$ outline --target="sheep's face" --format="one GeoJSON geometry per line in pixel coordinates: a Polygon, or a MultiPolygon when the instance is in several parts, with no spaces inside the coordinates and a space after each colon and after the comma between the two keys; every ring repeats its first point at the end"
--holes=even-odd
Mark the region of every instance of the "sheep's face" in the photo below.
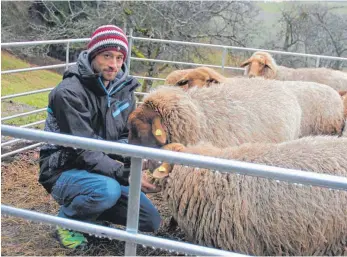
{"type": "Polygon", "coordinates": [[[193,70],[189,72],[181,79],[181,80],[176,83],[176,87],[177,85],[185,90],[189,90],[188,89],[195,86],[200,87],[207,87],[211,85],[213,83],[217,83],[221,82],[219,81],[211,75],[208,71],[202,70],[193,70]]]}
{"type": "Polygon", "coordinates": [[[274,74],[274,70],[275,70],[270,60],[263,55],[254,55],[246,61],[241,64],[241,67],[246,67],[246,75],[249,77],[263,76],[264,77],[269,78],[270,75],[274,74]]]}
{"type": "Polygon", "coordinates": [[[160,117],[156,112],[150,109],[144,105],[140,106],[130,114],[128,121],[129,134],[128,139],[129,143],[132,144],[150,147],[157,148],[161,147],[167,143],[167,135],[166,130],[162,124],[160,117]]]}

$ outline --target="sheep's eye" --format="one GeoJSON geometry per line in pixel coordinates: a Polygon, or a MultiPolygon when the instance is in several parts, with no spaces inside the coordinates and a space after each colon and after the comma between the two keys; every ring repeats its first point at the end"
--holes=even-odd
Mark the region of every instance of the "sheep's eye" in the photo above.
{"type": "Polygon", "coordinates": [[[187,84],[188,82],[188,80],[183,80],[179,81],[175,84],[178,86],[183,86],[187,84]]]}

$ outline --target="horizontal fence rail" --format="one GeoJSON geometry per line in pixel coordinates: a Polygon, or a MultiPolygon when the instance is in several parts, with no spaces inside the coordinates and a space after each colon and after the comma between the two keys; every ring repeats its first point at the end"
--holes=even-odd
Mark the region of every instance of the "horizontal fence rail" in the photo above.
{"type": "Polygon", "coordinates": [[[235,257],[248,256],[240,254],[192,244],[181,242],[171,240],[137,233],[136,234],[118,229],[92,224],[74,220],[66,219],[32,211],[20,209],[1,204],[1,210],[2,214],[10,215],[35,221],[69,228],[86,233],[94,235],[98,237],[106,237],[110,239],[113,239],[135,243],[144,246],[151,246],[157,248],[163,248],[168,249],[169,252],[184,253],[193,255],[212,256],[228,256],[235,257]]]}
{"type": "MultiPolygon", "coordinates": [[[[139,58],[135,57],[131,57],[131,60],[142,61],[154,62],[159,63],[164,63],[177,64],[193,66],[202,66],[216,68],[222,68],[223,66],[221,65],[200,64],[194,63],[184,62],[172,61],[155,59],[139,58]]],[[[224,68],[227,69],[239,70],[243,71],[246,69],[242,68],[229,66],[224,66],[224,68]]]]}
{"type": "Polygon", "coordinates": [[[3,118],[1,118],[1,122],[12,119],[20,117],[29,115],[42,112],[47,111],[47,108],[41,108],[43,109],[39,109],[27,112],[14,115],[5,117],[3,118]]]}
{"type": "Polygon", "coordinates": [[[87,139],[82,137],[78,137],[36,130],[24,128],[20,128],[6,125],[1,125],[1,134],[15,137],[27,139],[40,142],[46,142],[65,146],[78,147],[89,150],[102,151],[108,153],[118,154],[140,158],[152,159],[196,167],[205,168],[222,172],[232,173],[266,178],[285,181],[295,183],[325,187],[332,189],[340,189],[347,190],[347,178],[343,177],[304,171],[276,167],[238,161],[228,160],[205,156],[201,159],[198,155],[175,152],[151,148],[149,152],[147,147],[124,144],[93,139],[87,139]]]}
{"type": "Polygon", "coordinates": [[[42,93],[45,92],[49,92],[55,88],[53,87],[49,88],[47,88],[38,90],[25,92],[21,93],[14,94],[12,95],[8,95],[1,97],[1,100],[5,100],[13,98],[18,97],[34,94],[42,93]]]}
{"type": "Polygon", "coordinates": [[[270,50],[258,48],[250,48],[244,47],[230,46],[214,44],[198,43],[192,42],[178,41],[159,39],[148,38],[138,37],[132,37],[134,40],[154,42],[167,43],[186,45],[193,46],[198,46],[209,47],[231,49],[235,50],[254,51],[265,51],[271,53],[281,54],[285,55],[300,56],[304,57],[321,58],[325,59],[336,60],[347,61],[347,58],[343,57],[338,57],[322,55],[310,54],[291,52],[274,50],[270,50]]]}

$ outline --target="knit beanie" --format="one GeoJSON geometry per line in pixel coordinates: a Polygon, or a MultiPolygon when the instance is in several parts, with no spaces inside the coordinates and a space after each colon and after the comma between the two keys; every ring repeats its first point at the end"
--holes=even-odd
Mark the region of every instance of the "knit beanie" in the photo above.
{"type": "Polygon", "coordinates": [[[114,25],[106,25],[98,27],[92,35],[91,40],[88,44],[87,49],[89,55],[90,61],[97,55],[104,51],[111,50],[121,52],[124,56],[124,60],[126,59],[128,51],[128,41],[126,36],[122,29],[114,25]]]}

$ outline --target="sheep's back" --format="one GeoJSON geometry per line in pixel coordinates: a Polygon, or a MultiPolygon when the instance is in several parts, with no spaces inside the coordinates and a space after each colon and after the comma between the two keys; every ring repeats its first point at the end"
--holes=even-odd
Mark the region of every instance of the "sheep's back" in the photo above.
{"type": "MultiPolygon", "coordinates": [[[[318,187],[302,186],[262,178],[231,174],[214,173],[208,170],[186,167],[175,165],[163,194],[175,219],[190,239],[197,243],[205,245],[248,254],[261,255],[345,255],[347,223],[347,192],[318,187]]],[[[277,148],[265,147],[263,151],[257,151],[258,158],[257,162],[265,164],[297,169],[312,170],[322,173],[327,172],[333,174],[347,176],[347,159],[339,158],[324,162],[318,159],[330,159],[324,155],[331,151],[339,156],[347,152],[346,140],[341,143],[330,137],[313,143],[310,139],[287,144],[283,143],[277,148]],[[296,154],[296,145],[303,146],[311,143],[311,147],[305,149],[313,155],[308,158],[309,162],[304,162],[295,158],[301,154],[296,154]],[[327,142],[334,141],[335,145],[327,142]]],[[[222,150],[221,156],[215,156],[225,158],[236,157],[230,153],[230,148],[222,150]]],[[[247,153],[244,148],[242,160],[247,161],[249,155],[250,160],[255,162],[254,155],[247,153]]]]}
{"type": "MultiPolygon", "coordinates": [[[[246,142],[280,142],[297,138],[300,133],[301,113],[301,109],[294,95],[286,90],[280,89],[274,85],[266,83],[256,86],[251,83],[249,79],[234,79],[235,82],[217,85],[209,88],[192,89],[187,92],[198,110],[197,116],[205,118],[199,118],[198,131],[202,136],[200,140],[211,142],[215,145],[221,147],[232,145],[239,145],[246,142]]],[[[262,82],[266,80],[258,80],[262,82]]]]}
{"type": "Polygon", "coordinates": [[[291,81],[282,81],[281,84],[286,90],[290,90],[297,98],[302,110],[302,115],[301,136],[325,134],[330,134],[334,135],[341,134],[343,123],[343,109],[344,111],[343,103],[339,94],[331,88],[325,85],[313,82],[291,81]]]}
{"type": "Polygon", "coordinates": [[[278,70],[277,74],[276,79],[280,80],[297,81],[309,81],[324,84],[338,91],[347,90],[347,74],[343,72],[335,70],[324,68],[302,68],[294,69],[281,66],[278,66],[278,70]]]}

